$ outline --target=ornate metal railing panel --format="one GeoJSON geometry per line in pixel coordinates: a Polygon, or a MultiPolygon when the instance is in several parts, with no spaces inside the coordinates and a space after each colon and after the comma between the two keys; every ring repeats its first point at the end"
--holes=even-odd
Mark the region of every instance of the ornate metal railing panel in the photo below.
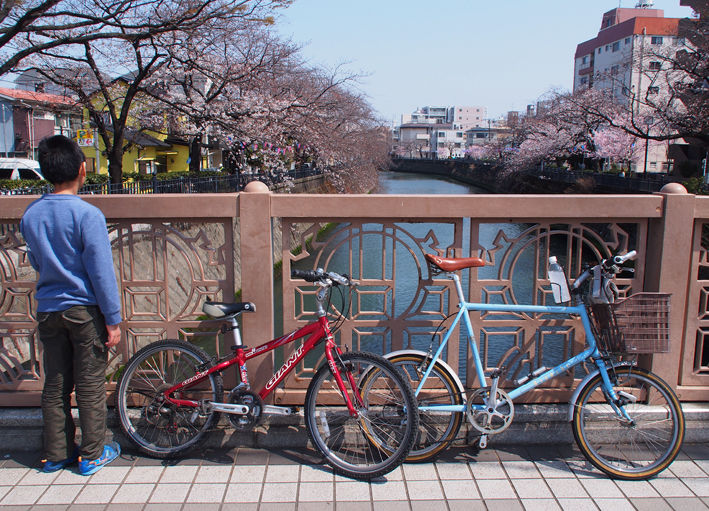
{"type": "MultiPolygon", "coordinates": [[[[124,343],[110,353],[107,380],[114,383],[119,376],[121,367],[131,355],[148,343],[167,338],[187,339],[216,356],[223,355],[222,339],[219,333],[220,322],[206,321],[201,311],[204,300],[232,300],[234,296],[235,266],[234,217],[220,219],[165,221],[127,221],[109,222],[108,228],[122,303],[124,343]]],[[[35,404],[42,386],[41,347],[36,330],[36,306],[33,297],[37,275],[28,262],[25,243],[16,224],[4,224],[0,230],[0,270],[2,277],[2,294],[0,298],[0,391],[22,391],[33,397],[23,399],[35,404]]]]}
{"type": "MultiPolygon", "coordinates": [[[[364,219],[328,224],[320,220],[282,219],[283,231],[292,233],[291,242],[283,244],[283,275],[282,282],[284,330],[291,330],[313,318],[312,298],[316,288],[288,278],[291,268],[322,268],[350,275],[362,283],[354,292],[349,310],[339,310],[338,296],[333,299],[332,316],[346,314],[338,333],[339,341],[350,350],[364,349],[382,353],[404,348],[435,349],[445,333],[446,318],[457,311],[457,300],[451,280],[429,274],[423,255],[427,252],[447,255],[484,257],[489,266],[462,274],[471,300],[483,302],[549,304],[552,299],[546,272],[548,256],[557,255],[572,275],[578,275],[583,265],[646,244],[647,222],[586,224],[582,223],[487,224],[468,219],[449,219],[423,223],[375,222],[364,219]]],[[[544,365],[549,367],[582,350],[584,339],[580,321],[556,318],[549,315],[474,313],[472,317],[475,334],[486,368],[505,367],[508,382],[544,365]]],[[[469,388],[476,384],[469,366],[467,331],[454,333],[444,353],[446,361],[458,370],[469,388]]],[[[640,261],[633,276],[619,279],[620,292],[626,294],[632,289],[642,289],[643,265],[640,261]]],[[[314,357],[301,365],[294,385],[302,387],[323,359],[314,357]]],[[[552,381],[548,387],[566,390],[581,373],[577,372],[552,381]]]]}
{"type": "Polygon", "coordinates": [[[688,292],[688,312],[686,324],[685,343],[685,350],[682,357],[681,384],[686,385],[709,384],[709,223],[703,220],[696,222],[694,232],[694,247],[692,261],[690,269],[691,273],[688,292]]]}

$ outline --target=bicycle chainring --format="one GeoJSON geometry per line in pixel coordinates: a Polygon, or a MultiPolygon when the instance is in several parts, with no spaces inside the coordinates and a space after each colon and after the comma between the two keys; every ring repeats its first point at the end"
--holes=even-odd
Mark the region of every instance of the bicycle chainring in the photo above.
{"type": "Polygon", "coordinates": [[[249,408],[249,412],[243,415],[231,414],[228,415],[230,422],[235,429],[242,431],[249,431],[259,423],[263,407],[263,402],[259,395],[253,392],[246,390],[239,390],[231,392],[229,396],[228,402],[232,404],[240,404],[249,408]]]}
{"type": "Polygon", "coordinates": [[[497,388],[495,403],[493,406],[486,406],[490,392],[490,387],[485,387],[477,390],[472,394],[468,400],[466,411],[468,419],[474,428],[484,434],[496,434],[500,433],[509,427],[514,416],[514,406],[512,400],[506,392],[497,388]]]}

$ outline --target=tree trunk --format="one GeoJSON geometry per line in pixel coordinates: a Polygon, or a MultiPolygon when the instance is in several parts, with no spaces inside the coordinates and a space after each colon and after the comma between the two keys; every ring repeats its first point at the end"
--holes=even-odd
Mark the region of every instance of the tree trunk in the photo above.
{"type": "Polygon", "coordinates": [[[190,157],[189,172],[199,172],[201,168],[201,159],[202,137],[201,132],[191,140],[190,147],[190,157]]]}
{"type": "Polygon", "coordinates": [[[118,185],[122,185],[122,179],[123,137],[117,138],[114,138],[112,148],[107,152],[108,166],[108,172],[110,177],[110,181],[114,186],[118,185]]]}

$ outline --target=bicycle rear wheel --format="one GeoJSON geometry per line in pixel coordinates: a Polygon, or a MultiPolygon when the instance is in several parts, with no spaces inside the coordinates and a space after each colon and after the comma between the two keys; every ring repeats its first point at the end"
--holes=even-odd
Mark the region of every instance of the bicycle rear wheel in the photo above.
{"type": "Polygon", "coordinates": [[[396,468],[406,457],[413,443],[418,423],[418,416],[415,398],[409,384],[392,364],[382,357],[376,354],[351,352],[341,355],[337,365],[345,384],[349,398],[358,412],[353,417],[343,402],[343,397],[327,363],[320,368],[308,387],[305,403],[305,420],[309,436],[313,444],[323,455],[335,472],[352,478],[368,480],[385,474],[396,468]]]}
{"type": "MultiPolygon", "coordinates": [[[[199,365],[209,362],[210,358],[203,350],[187,342],[176,340],[167,340],[153,343],[139,350],[128,362],[117,386],[116,403],[121,427],[126,436],[144,453],[159,458],[173,456],[198,445],[208,430],[218,422],[219,413],[214,412],[203,414],[196,407],[177,406],[165,401],[161,392],[197,374],[199,365]]],[[[201,382],[178,393],[175,397],[192,400],[206,399],[216,402],[221,402],[223,390],[221,375],[214,373],[201,382]]]]}
{"type": "Polygon", "coordinates": [[[606,474],[619,479],[633,480],[650,478],[665,469],[677,456],[684,437],[684,417],[676,396],[669,386],[657,376],[645,370],[635,367],[618,369],[614,372],[608,372],[614,389],[619,398],[619,403],[631,419],[630,421],[620,416],[606,399],[600,374],[588,381],[580,392],[573,416],[573,432],[579,448],[591,463],[606,474]]]}
{"type": "MultiPolygon", "coordinates": [[[[425,382],[424,386],[416,397],[419,408],[419,425],[416,441],[405,461],[412,462],[420,462],[432,459],[448,447],[455,439],[461,426],[463,418],[463,412],[438,411],[433,407],[444,405],[462,405],[462,397],[456,382],[457,377],[449,372],[448,368],[441,364],[436,362],[425,382]],[[421,407],[431,407],[422,411],[421,407]]],[[[404,372],[409,379],[412,389],[417,389],[422,377],[431,361],[429,357],[414,353],[399,354],[386,359],[404,372]]]]}

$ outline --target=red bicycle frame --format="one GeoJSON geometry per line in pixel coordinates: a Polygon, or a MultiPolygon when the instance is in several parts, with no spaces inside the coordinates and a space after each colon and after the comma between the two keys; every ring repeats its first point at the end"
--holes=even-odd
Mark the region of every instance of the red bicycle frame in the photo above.
{"type": "MultiPolygon", "coordinates": [[[[220,372],[238,363],[240,381],[249,385],[246,362],[251,359],[294,341],[308,336],[301,346],[290,356],[260,391],[259,395],[263,401],[307,354],[311,350],[324,338],[326,339],[325,348],[325,355],[351,416],[357,415],[357,411],[350,398],[333,354],[333,349],[339,357],[342,352],[334,342],[327,317],[322,315],[316,322],[310,323],[292,332],[254,348],[245,350],[242,346],[236,346],[234,355],[212,367],[193,376],[177,384],[163,392],[165,400],[177,406],[183,406],[200,407],[199,401],[181,399],[173,397],[174,393],[193,386],[216,372],[220,372]]],[[[352,375],[347,373],[349,383],[354,392],[358,405],[362,406],[363,402],[352,375]]],[[[231,328],[239,328],[235,325],[231,328]]]]}

